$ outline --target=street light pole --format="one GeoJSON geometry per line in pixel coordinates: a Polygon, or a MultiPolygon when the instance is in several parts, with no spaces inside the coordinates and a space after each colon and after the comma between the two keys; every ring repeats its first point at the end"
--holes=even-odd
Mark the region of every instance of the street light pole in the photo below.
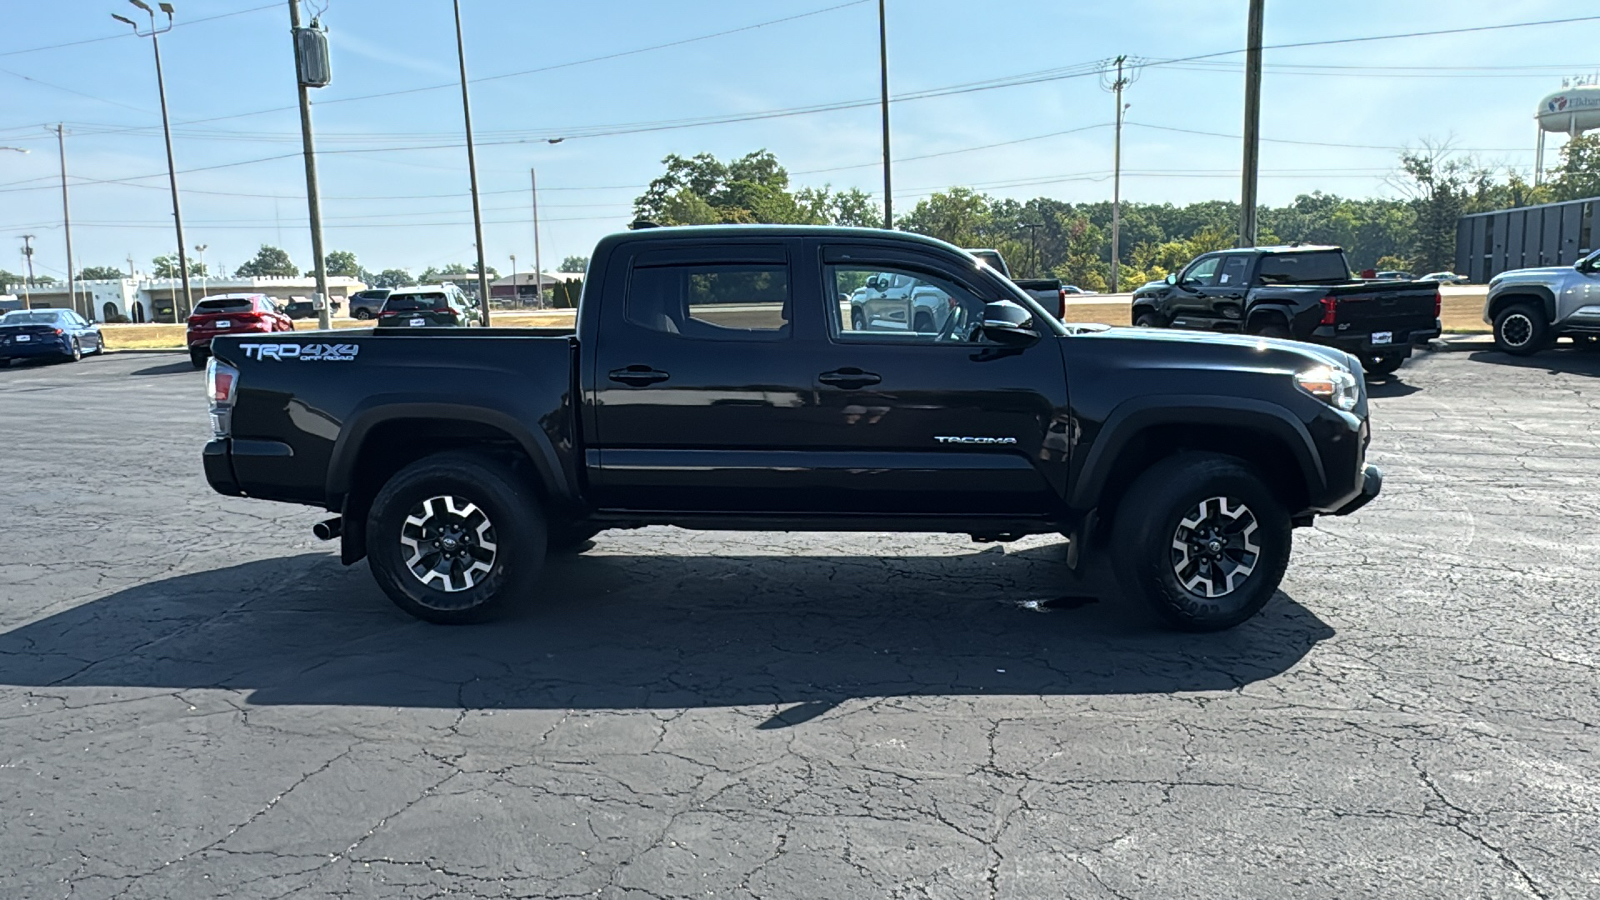
{"type": "Polygon", "coordinates": [[[530,175],[532,194],[532,206],[535,261],[536,308],[543,307],[542,276],[542,262],[537,199],[537,192],[536,169],[530,167],[530,175]]]}
{"type": "Polygon", "coordinates": [[[463,106],[464,121],[469,169],[469,178],[473,210],[478,272],[481,324],[486,327],[490,325],[489,293],[482,226],[481,207],[475,159],[467,76],[460,8],[460,0],[453,0],[463,106]]]}
{"type": "MultiPolygon", "coordinates": [[[[174,8],[169,2],[159,2],[159,7],[169,20],[166,27],[157,29],[153,10],[142,0],[129,0],[133,5],[147,13],[151,19],[149,33],[140,33],[138,26],[133,20],[114,14],[113,18],[132,26],[137,36],[151,38],[155,61],[172,200],[180,269],[185,304],[193,308],[183,229],[170,126],[159,47],[158,35],[171,30],[174,8]]],[[[173,305],[174,323],[181,322],[179,305],[175,295],[173,305]]]]}
{"type": "Polygon", "coordinates": [[[511,299],[516,306],[515,301],[519,301],[519,294],[517,282],[517,267],[516,256],[514,253],[509,255],[511,265],[510,288],[511,299]]]}
{"type": "Polygon", "coordinates": [[[890,133],[885,0],[879,0],[880,48],[880,59],[882,142],[884,192],[884,229],[893,229],[890,133]]]}
{"type": "MultiPolygon", "coordinates": [[[[64,146],[64,126],[59,122],[55,129],[58,142],[60,161],[64,232],[67,266],[67,280],[71,307],[76,312],[78,308],[78,297],[72,247],[66,161],[64,146]]],[[[94,317],[92,309],[86,309],[85,319],[93,321],[94,317]]]]}

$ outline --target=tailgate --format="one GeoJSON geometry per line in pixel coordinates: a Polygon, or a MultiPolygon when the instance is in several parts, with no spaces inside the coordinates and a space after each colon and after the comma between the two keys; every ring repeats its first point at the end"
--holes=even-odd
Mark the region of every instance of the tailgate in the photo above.
{"type": "Polygon", "coordinates": [[[1340,333],[1369,333],[1375,331],[1393,331],[1396,342],[1407,341],[1410,331],[1426,331],[1434,328],[1438,314],[1438,286],[1431,282],[1412,282],[1380,286],[1370,283],[1333,286],[1328,295],[1336,300],[1335,321],[1340,333]]]}

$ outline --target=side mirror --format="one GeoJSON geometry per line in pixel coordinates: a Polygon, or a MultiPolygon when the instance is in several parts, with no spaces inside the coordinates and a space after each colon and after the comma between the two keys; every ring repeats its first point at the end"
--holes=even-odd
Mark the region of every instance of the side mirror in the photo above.
{"type": "Polygon", "coordinates": [[[1035,329],[1032,313],[1024,307],[1007,300],[1002,300],[985,305],[981,329],[983,337],[995,343],[1011,347],[1024,347],[1037,342],[1041,336],[1035,329]]]}
{"type": "Polygon", "coordinates": [[[1176,273],[1168,273],[1165,279],[1165,283],[1169,285],[1176,285],[1178,277],[1176,273]]]}

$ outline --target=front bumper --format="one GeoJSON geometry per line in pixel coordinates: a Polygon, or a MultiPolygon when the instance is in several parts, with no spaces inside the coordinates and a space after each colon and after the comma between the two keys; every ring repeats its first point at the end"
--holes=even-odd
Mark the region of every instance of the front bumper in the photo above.
{"type": "Polygon", "coordinates": [[[1357,496],[1342,507],[1330,514],[1339,516],[1348,515],[1362,508],[1381,493],[1383,481],[1383,473],[1378,467],[1369,464],[1365,466],[1361,490],[1357,496]]]}

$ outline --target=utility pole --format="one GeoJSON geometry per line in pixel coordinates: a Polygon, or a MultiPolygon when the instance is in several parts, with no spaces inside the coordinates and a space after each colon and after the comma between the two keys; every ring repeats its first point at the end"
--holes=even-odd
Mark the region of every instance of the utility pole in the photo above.
{"type": "Polygon", "coordinates": [[[530,167],[530,174],[532,193],[532,208],[535,263],[536,308],[542,307],[544,300],[542,290],[542,264],[537,197],[536,170],[530,167]]]}
{"type": "Polygon", "coordinates": [[[514,253],[509,255],[511,266],[511,275],[510,279],[511,297],[514,306],[519,297],[517,281],[517,267],[516,256],[514,253]]]}
{"type": "Polygon", "coordinates": [[[299,37],[301,30],[299,0],[288,0],[292,38],[295,44],[297,73],[297,85],[307,186],[307,197],[317,294],[320,301],[318,312],[318,327],[323,330],[331,329],[331,299],[327,281],[326,259],[323,241],[319,186],[314,144],[309,87],[307,80],[299,37]]]}
{"type": "MultiPolygon", "coordinates": [[[[155,61],[172,200],[180,269],[185,304],[193,308],[183,229],[170,126],[170,120],[165,94],[158,35],[171,30],[174,9],[171,3],[163,2],[158,4],[169,20],[166,28],[156,29],[154,11],[142,0],[129,0],[133,5],[146,12],[150,18],[150,28],[147,34],[140,34],[136,22],[113,13],[113,18],[130,25],[138,36],[151,38],[155,61]]],[[[173,305],[174,323],[181,322],[179,305],[175,295],[173,305]]]]}
{"type": "MultiPolygon", "coordinates": [[[[79,308],[72,248],[66,162],[64,147],[64,126],[59,122],[55,129],[58,142],[60,160],[64,231],[67,266],[67,281],[71,308],[76,312],[79,308]]],[[[93,309],[86,309],[84,317],[90,321],[94,320],[93,309]]]]}
{"type": "Polygon", "coordinates": [[[31,234],[26,234],[21,236],[24,242],[23,254],[26,261],[28,273],[24,286],[25,300],[25,307],[31,311],[31,285],[34,279],[33,256],[32,242],[36,237],[31,234]]]}
{"type": "Polygon", "coordinates": [[[1120,161],[1122,128],[1126,106],[1123,101],[1123,91],[1132,81],[1125,74],[1127,55],[1119,55],[1115,60],[1116,74],[1107,87],[1113,92],[1115,100],[1114,157],[1110,285],[1111,293],[1117,293],[1119,289],[1120,261],[1120,161]]]}
{"type": "Polygon", "coordinates": [[[199,267],[201,271],[202,291],[202,303],[207,295],[207,291],[206,287],[207,283],[208,273],[205,267],[204,258],[203,254],[208,247],[208,244],[198,244],[195,248],[199,258],[199,267]]]}
{"type": "Polygon", "coordinates": [[[1255,247],[1257,234],[1257,193],[1259,162],[1260,87],[1262,72],[1263,12],[1264,0],[1250,0],[1248,20],[1242,177],[1240,223],[1238,247],[1255,247]]]}
{"type": "Polygon", "coordinates": [[[481,324],[486,327],[490,325],[489,292],[482,227],[481,208],[472,131],[467,72],[465,64],[464,47],[460,8],[460,0],[454,0],[454,11],[463,106],[471,194],[472,198],[480,296],[480,310],[481,324]]]}
{"type": "Polygon", "coordinates": [[[883,170],[884,190],[884,229],[893,229],[890,133],[885,0],[879,0],[881,101],[883,170]]]}

